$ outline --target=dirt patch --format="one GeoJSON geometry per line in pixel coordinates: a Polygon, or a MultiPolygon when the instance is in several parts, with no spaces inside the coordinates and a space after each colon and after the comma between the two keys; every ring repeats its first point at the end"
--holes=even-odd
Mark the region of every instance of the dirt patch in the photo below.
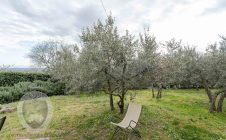
{"type": "Polygon", "coordinates": [[[14,108],[11,108],[7,107],[5,108],[1,108],[0,113],[1,114],[12,113],[16,111],[18,109],[14,108]]]}

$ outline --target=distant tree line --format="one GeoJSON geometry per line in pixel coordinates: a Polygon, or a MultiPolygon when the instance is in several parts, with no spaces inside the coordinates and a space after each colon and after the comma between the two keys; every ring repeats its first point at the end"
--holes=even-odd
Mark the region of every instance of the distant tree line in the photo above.
{"type": "Polygon", "coordinates": [[[144,32],[140,34],[138,39],[127,30],[124,35],[119,34],[118,29],[113,18],[110,15],[104,22],[98,21],[91,26],[84,29],[80,35],[80,45],[74,44],[68,44],[64,42],[51,40],[40,42],[34,46],[29,55],[32,61],[37,65],[45,68],[48,73],[66,83],[66,88],[69,92],[76,91],[76,92],[85,91],[93,92],[103,90],[109,97],[109,102],[111,110],[115,110],[113,96],[119,97],[118,106],[122,114],[123,112],[125,95],[129,89],[138,88],[152,88],[152,97],[157,98],[162,98],[162,88],[196,88],[203,87],[205,90],[210,103],[209,112],[222,112],[223,101],[226,94],[226,38],[222,36],[220,42],[209,45],[205,52],[198,52],[194,46],[185,45],[180,41],[172,39],[163,43],[157,43],[155,37],[151,35],[149,29],[144,29],[144,32]],[[155,96],[154,88],[158,90],[155,96]]]}

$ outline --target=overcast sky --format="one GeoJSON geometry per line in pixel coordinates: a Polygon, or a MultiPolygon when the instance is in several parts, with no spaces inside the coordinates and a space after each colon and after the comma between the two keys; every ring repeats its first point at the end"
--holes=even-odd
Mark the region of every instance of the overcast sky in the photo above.
{"type": "MultiPolygon", "coordinates": [[[[90,25],[98,19],[104,20],[107,17],[102,6],[100,0],[1,0],[0,9],[0,64],[13,65],[16,67],[27,67],[32,65],[26,56],[33,45],[38,41],[52,38],[57,39],[62,39],[66,41],[74,42],[78,41],[78,36],[80,33],[82,28],[90,25]]],[[[108,13],[111,11],[115,19],[121,33],[127,29],[136,35],[143,31],[143,28],[150,27],[151,33],[155,35],[157,39],[157,41],[162,42],[174,37],[177,39],[182,39],[184,43],[188,43],[197,46],[199,50],[204,50],[207,45],[216,41],[219,40],[218,35],[226,35],[226,0],[102,0],[108,13]]]]}

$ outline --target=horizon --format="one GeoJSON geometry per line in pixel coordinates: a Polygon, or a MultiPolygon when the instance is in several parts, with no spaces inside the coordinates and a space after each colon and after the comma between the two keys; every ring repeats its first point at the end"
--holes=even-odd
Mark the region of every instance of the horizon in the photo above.
{"type": "Polygon", "coordinates": [[[142,32],[144,28],[150,27],[150,31],[156,38],[158,43],[170,40],[172,38],[181,39],[184,44],[188,44],[192,46],[196,46],[198,51],[202,51],[210,44],[220,40],[218,35],[226,35],[226,30],[224,27],[226,24],[226,20],[223,20],[226,15],[226,2],[223,0],[175,0],[171,1],[163,0],[146,0],[141,2],[137,0],[129,1],[121,1],[117,0],[113,2],[109,0],[103,0],[104,8],[100,1],[77,0],[76,2],[72,0],[60,1],[61,0],[33,1],[25,0],[18,2],[11,0],[3,0],[0,6],[0,31],[0,65],[12,65],[15,67],[23,67],[30,68],[34,67],[27,56],[31,48],[39,41],[50,39],[58,39],[70,42],[79,43],[79,39],[78,37],[84,27],[90,26],[99,19],[102,21],[107,18],[104,9],[105,7],[107,14],[112,13],[121,34],[127,29],[133,34],[137,36],[142,32]]]}

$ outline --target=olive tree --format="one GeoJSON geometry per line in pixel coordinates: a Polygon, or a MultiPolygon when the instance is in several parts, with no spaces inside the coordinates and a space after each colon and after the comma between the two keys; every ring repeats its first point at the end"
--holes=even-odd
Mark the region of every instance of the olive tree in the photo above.
{"type": "Polygon", "coordinates": [[[28,56],[32,61],[34,64],[40,67],[44,67],[50,70],[51,69],[54,67],[56,60],[57,54],[62,45],[63,44],[57,41],[51,40],[46,40],[48,41],[39,42],[33,47],[28,55],[28,56]]]}
{"type": "Polygon", "coordinates": [[[146,72],[145,70],[144,73],[138,77],[137,78],[135,82],[139,87],[143,88],[147,87],[151,87],[152,91],[152,97],[155,97],[154,88],[156,85],[158,88],[158,92],[157,97],[158,99],[161,95],[161,91],[160,84],[161,82],[160,73],[163,74],[163,72],[161,68],[161,61],[163,60],[160,52],[160,48],[154,36],[149,34],[149,29],[145,29],[143,34],[140,34],[139,46],[138,57],[138,64],[143,66],[137,66],[138,69],[140,69],[140,67],[146,68],[146,72]]]}
{"type": "Polygon", "coordinates": [[[213,112],[217,111],[218,112],[222,112],[222,107],[224,98],[226,94],[226,84],[225,86],[226,78],[226,40],[224,37],[220,37],[223,39],[218,43],[212,44],[207,48],[206,52],[202,55],[201,56],[198,62],[196,67],[197,69],[197,73],[199,76],[203,86],[204,87],[209,99],[210,104],[209,111],[209,112],[213,112]],[[217,100],[220,95],[217,107],[216,106],[217,100]]]}
{"type": "Polygon", "coordinates": [[[134,81],[136,81],[137,77],[142,77],[147,71],[152,69],[151,63],[148,61],[152,61],[152,59],[157,54],[150,54],[156,51],[156,43],[154,38],[145,33],[143,37],[142,34],[140,38],[141,40],[139,44],[137,39],[127,31],[126,31],[125,35],[120,35],[117,30],[117,28],[114,24],[113,18],[110,15],[107,20],[103,23],[99,21],[91,27],[85,29],[81,35],[82,47],[80,56],[83,66],[87,70],[86,74],[91,78],[90,80],[97,79],[94,81],[99,81],[101,86],[105,93],[109,94],[110,100],[110,105],[113,110],[113,100],[112,96],[116,96],[119,97],[118,105],[122,114],[124,110],[124,99],[126,94],[128,90],[134,86],[134,81]]]}
{"type": "Polygon", "coordinates": [[[226,95],[226,68],[226,41],[225,37],[220,37],[222,38],[221,42],[210,45],[205,53],[196,52],[195,48],[188,45],[183,45],[181,41],[176,41],[175,38],[160,45],[156,42],[155,37],[149,34],[149,29],[144,30],[144,32],[138,39],[127,31],[124,35],[118,33],[118,30],[114,23],[114,19],[110,16],[104,22],[98,21],[91,26],[84,29],[80,36],[81,45],[79,47],[74,44],[68,44],[58,41],[54,41],[50,40],[39,43],[33,47],[29,55],[32,61],[39,66],[46,68],[48,73],[52,74],[56,78],[65,82],[67,86],[68,90],[87,91],[103,91],[109,95],[109,102],[111,110],[115,110],[113,96],[119,97],[118,106],[122,114],[124,110],[124,101],[127,91],[132,88],[152,87],[157,87],[158,91],[156,97],[153,90],[153,97],[160,98],[162,97],[162,87],[192,87],[195,85],[201,85],[204,87],[210,102],[209,110],[212,112],[216,111],[221,112],[224,99],[226,95]],[[166,48],[163,52],[161,47],[166,48]]]}
{"type": "Polygon", "coordinates": [[[109,16],[104,25],[100,20],[92,27],[88,28],[84,30],[81,36],[82,46],[81,55],[80,57],[84,68],[87,72],[87,74],[91,81],[95,79],[100,82],[101,80],[102,87],[105,93],[109,94],[110,100],[110,105],[112,110],[114,109],[113,102],[113,96],[118,96],[120,100],[119,100],[118,104],[121,113],[123,113],[124,105],[124,98],[127,91],[127,86],[128,86],[126,81],[128,80],[126,76],[128,73],[128,66],[131,66],[132,60],[134,56],[134,48],[137,44],[136,41],[133,41],[133,37],[127,33],[125,36],[120,37],[117,31],[117,29],[114,25],[114,20],[109,16]]]}
{"type": "Polygon", "coordinates": [[[35,45],[33,47],[28,55],[28,56],[36,66],[38,66],[44,68],[46,72],[50,74],[56,79],[63,80],[66,84],[68,89],[76,87],[75,85],[79,85],[71,82],[71,81],[75,81],[74,75],[77,75],[78,69],[78,65],[77,61],[78,57],[78,53],[79,53],[77,45],[73,44],[68,44],[61,41],[51,40],[46,40],[48,41],[39,42],[35,45]]]}
{"type": "MultiPolygon", "coordinates": [[[[82,47],[80,56],[79,61],[80,59],[81,68],[85,72],[83,77],[87,77],[87,81],[91,81],[94,83],[99,83],[99,84],[106,94],[109,94],[110,104],[111,111],[112,110],[114,110],[113,97],[113,93],[117,90],[116,86],[117,84],[110,73],[111,73],[114,68],[114,64],[116,63],[116,58],[119,54],[120,42],[119,33],[118,35],[117,27],[114,26],[114,20],[110,15],[106,20],[104,25],[101,21],[99,21],[92,26],[94,27],[89,27],[83,30],[82,34],[80,37],[82,43],[81,47],[82,47]]],[[[89,86],[93,87],[93,84],[89,86]]]]}
{"type": "Polygon", "coordinates": [[[220,37],[223,39],[218,43],[212,44],[208,46],[208,47],[204,53],[200,52],[197,52],[194,48],[190,47],[178,47],[179,49],[174,53],[172,53],[172,58],[168,57],[169,62],[168,64],[170,69],[168,74],[171,75],[168,81],[171,83],[183,85],[187,86],[192,85],[202,85],[204,88],[210,103],[209,108],[209,112],[222,112],[222,107],[224,98],[226,94],[226,88],[225,84],[226,76],[225,78],[226,66],[226,41],[224,37],[220,37]]]}

